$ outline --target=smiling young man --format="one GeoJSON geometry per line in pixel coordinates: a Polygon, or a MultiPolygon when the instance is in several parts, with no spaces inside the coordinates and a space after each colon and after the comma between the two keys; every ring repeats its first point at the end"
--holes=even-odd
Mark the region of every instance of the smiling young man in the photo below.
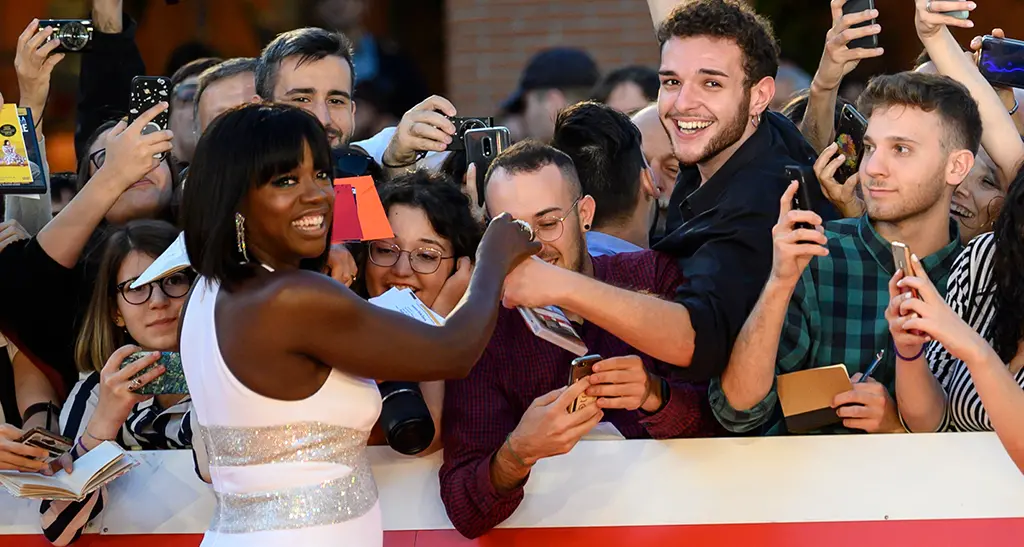
{"type": "Polygon", "coordinates": [[[776,375],[844,363],[856,383],[881,349],[887,350],[884,358],[870,378],[832,401],[844,423],[821,432],[904,432],[894,401],[896,361],[884,312],[889,303],[888,282],[896,272],[890,244],[895,240],[906,244],[920,259],[929,278],[944,294],[949,273],[961,249],[957,226],[948,213],[954,191],[971,172],[983,129],[978,107],[965,87],[945,77],[906,72],[874,78],[860,98],[858,108],[869,120],[859,175],[867,212],[863,217],[825,223],[823,232],[793,229],[794,222],[821,223],[812,213],[794,211],[780,218],[774,232],[775,258],[769,281],[741,333],[720,381],[712,381],[711,404],[720,423],[732,432],[750,432],[762,428],[773,434],[787,431],[777,412],[776,375]]]}
{"type": "Polygon", "coordinates": [[[326,128],[332,149],[341,149],[350,142],[354,129],[354,117],[356,106],[353,97],[354,70],[352,44],[343,34],[318,28],[309,27],[286,32],[277,36],[262,52],[255,70],[256,93],[258,97],[302,108],[316,116],[326,128]]]}
{"type": "MultiPolygon", "coordinates": [[[[792,122],[767,110],[774,95],[779,49],[769,24],[739,0],[696,0],[677,6],[657,30],[661,49],[659,115],[682,167],[669,204],[666,236],[654,248],[675,257],[686,278],[670,302],[621,290],[544,267],[536,261],[525,261],[506,279],[506,304],[555,305],[568,309],[601,326],[639,350],[681,368],[677,372],[690,379],[708,379],[718,375],[726,365],[734,341],[755,302],[771,268],[771,229],[778,217],[778,201],[788,185],[784,168],[791,164],[811,165],[815,155],[792,122]]],[[[814,204],[828,220],[836,216],[816,185],[811,188],[814,204]]]]}
{"type": "MultiPolygon", "coordinates": [[[[667,368],[591,322],[573,325],[591,353],[602,356],[592,375],[566,390],[573,354],[534,335],[516,309],[502,309],[486,351],[466,379],[446,382],[442,432],[445,459],[439,475],[442,499],[454,528],[467,537],[477,537],[508,518],[524,499],[523,487],[535,462],[567,452],[601,421],[609,422],[625,438],[669,438],[709,436],[717,431],[707,405],[707,385],[664,379],[667,368]],[[598,399],[593,404],[570,414],[567,409],[575,397],[583,391],[598,399]]],[[[485,202],[490,214],[505,211],[530,223],[542,247],[537,259],[551,267],[662,298],[671,297],[682,278],[672,259],[651,250],[593,258],[587,251],[586,232],[591,228],[595,210],[594,200],[584,193],[571,158],[553,147],[525,140],[499,154],[488,171],[485,202]]]]}

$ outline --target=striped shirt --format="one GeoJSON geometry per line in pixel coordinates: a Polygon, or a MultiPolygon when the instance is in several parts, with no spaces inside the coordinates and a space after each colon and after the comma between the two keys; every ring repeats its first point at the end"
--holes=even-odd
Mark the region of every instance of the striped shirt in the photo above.
{"type": "MultiPolygon", "coordinates": [[[[991,232],[973,239],[957,260],[948,282],[947,303],[960,317],[987,341],[992,344],[992,322],[995,314],[994,299],[993,260],[996,240],[991,232]]],[[[947,397],[946,407],[939,431],[992,431],[993,427],[965,363],[954,357],[939,343],[933,342],[927,350],[927,360],[947,397]]],[[[1024,368],[1014,375],[1017,382],[1024,390],[1024,368]]]]}
{"type": "MultiPolygon", "coordinates": [[[[118,444],[127,450],[154,450],[191,448],[192,433],[189,418],[192,406],[187,395],[182,401],[166,409],[161,409],[154,398],[144,401],[134,407],[115,439],[118,444]]],[[[107,490],[101,488],[80,502],[44,501],[41,506],[41,523],[44,535],[54,545],[66,545],[77,540],[88,523],[99,515],[103,508],[107,490]]],[[[94,372],[74,386],[60,416],[61,431],[64,436],[77,441],[83,434],[99,402],[100,373],[94,372]]]]}

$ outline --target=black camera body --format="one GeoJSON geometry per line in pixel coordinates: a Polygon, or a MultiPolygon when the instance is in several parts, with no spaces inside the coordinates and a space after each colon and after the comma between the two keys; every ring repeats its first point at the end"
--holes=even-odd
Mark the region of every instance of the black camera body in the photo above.
{"type": "Polygon", "coordinates": [[[488,128],[493,127],[493,117],[449,117],[448,119],[454,124],[456,131],[452,141],[446,148],[447,151],[456,151],[465,150],[465,144],[464,137],[466,131],[471,129],[488,128]]]}
{"type": "Polygon", "coordinates": [[[414,382],[390,381],[377,384],[382,398],[382,406],[379,421],[389,446],[398,452],[407,455],[415,455],[427,449],[433,440],[435,429],[433,421],[418,384],[414,382]]]}
{"type": "Polygon", "coordinates": [[[55,39],[59,40],[61,45],[56,48],[53,53],[78,53],[91,50],[92,46],[94,27],[91,20],[79,19],[69,20],[40,20],[39,25],[40,30],[51,27],[55,30],[47,41],[55,39]]]}

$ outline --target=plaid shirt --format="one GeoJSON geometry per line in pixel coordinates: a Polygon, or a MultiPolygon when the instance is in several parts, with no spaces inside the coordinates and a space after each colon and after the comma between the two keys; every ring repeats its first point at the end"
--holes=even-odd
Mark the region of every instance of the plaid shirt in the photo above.
{"type": "MultiPolygon", "coordinates": [[[[843,363],[851,375],[864,372],[882,348],[887,354],[871,376],[885,385],[891,394],[895,393],[895,358],[884,313],[889,302],[888,283],[895,271],[890,244],[877,233],[865,215],[858,219],[847,219],[826,223],[824,227],[828,242],[829,256],[813,258],[798,283],[790,302],[779,343],[776,375],[812,368],[843,363]]],[[[731,432],[749,432],[763,425],[769,435],[786,433],[774,385],[763,401],[747,411],[737,411],[730,406],[721,389],[720,380],[711,382],[710,399],[716,418],[731,432]]],[[[922,259],[922,264],[936,287],[944,294],[953,264],[963,247],[956,224],[950,220],[950,243],[935,253],[922,259]]],[[[854,431],[837,424],[818,433],[842,433],[854,431]]]]}
{"type": "MultiPolygon", "coordinates": [[[[517,310],[502,309],[494,334],[482,357],[466,379],[446,382],[442,432],[444,462],[439,472],[442,501],[455,528],[466,537],[477,537],[508,518],[517,508],[524,496],[522,485],[504,495],[496,491],[489,478],[492,458],[535,399],[549,392],[566,386],[574,355],[532,334],[517,310]]],[[[711,436],[719,430],[708,408],[706,384],[693,384],[680,380],[669,380],[670,396],[662,411],[649,416],[637,411],[605,410],[604,421],[612,423],[627,439],[711,436]]],[[[653,250],[593,258],[594,278],[633,291],[652,293],[670,299],[683,279],[672,259],[653,250]]],[[[591,353],[609,357],[639,354],[633,348],[591,323],[586,323],[576,328],[591,353]]],[[[649,371],[663,376],[669,366],[639,353],[649,371]]]]}

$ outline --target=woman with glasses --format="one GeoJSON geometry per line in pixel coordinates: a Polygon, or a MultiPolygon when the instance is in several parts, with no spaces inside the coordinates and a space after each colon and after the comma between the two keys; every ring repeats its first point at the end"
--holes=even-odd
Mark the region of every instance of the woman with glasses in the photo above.
{"type": "MultiPolygon", "coordinates": [[[[362,296],[371,298],[379,296],[391,288],[409,288],[426,305],[441,316],[448,316],[465,292],[473,268],[472,263],[483,231],[471,214],[469,200],[448,176],[422,170],[395,179],[380,188],[379,193],[395,237],[370,242],[356,255],[360,274],[352,287],[362,296]]],[[[420,388],[434,423],[434,439],[429,448],[417,454],[422,457],[439,449],[441,413],[444,391],[444,381],[420,382],[420,388]]],[[[377,439],[371,436],[371,444],[377,439]]]]}
{"type": "MultiPolygon", "coordinates": [[[[80,369],[89,375],[75,385],[61,415],[60,421],[62,434],[75,442],[71,455],[75,460],[105,441],[111,441],[130,451],[191,448],[191,430],[187,425],[191,404],[187,395],[142,396],[135,393],[165,371],[159,365],[136,378],[137,374],[155,363],[161,352],[178,351],[178,325],[184,299],[192,284],[192,274],[181,272],[132,290],[129,285],[178,237],[178,230],[166,222],[141,220],[131,222],[111,233],[103,250],[98,273],[77,342],[76,355],[80,369]],[[153,353],[123,368],[121,363],[133,353],[144,350],[153,353]]],[[[41,507],[43,535],[55,545],[66,545],[77,539],[86,525],[102,511],[106,494],[103,488],[80,502],[43,502],[41,507]]]]}
{"type": "Polygon", "coordinates": [[[32,239],[12,244],[0,252],[0,267],[7,275],[4,285],[17,287],[9,307],[18,310],[19,315],[12,318],[9,327],[11,337],[18,340],[19,348],[55,369],[64,382],[57,390],[63,393],[78,380],[74,357],[76,331],[85,313],[84,305],[95,282],[98,269],[96,259],[107,232],[136,219],[172,219],[171,202],[177,178],[166,157],[172,146],[170,131],[159,131],[143,135],[143,128],[168,106],[162,103],[143,113],[130,125],[124,120],[103,125],[89,140],[86,155],[82,158],[78,178],[80,190],[73,200],[32,239]],[[47,324],[47,329],[40,329],[39,324],[47,324]]]}

